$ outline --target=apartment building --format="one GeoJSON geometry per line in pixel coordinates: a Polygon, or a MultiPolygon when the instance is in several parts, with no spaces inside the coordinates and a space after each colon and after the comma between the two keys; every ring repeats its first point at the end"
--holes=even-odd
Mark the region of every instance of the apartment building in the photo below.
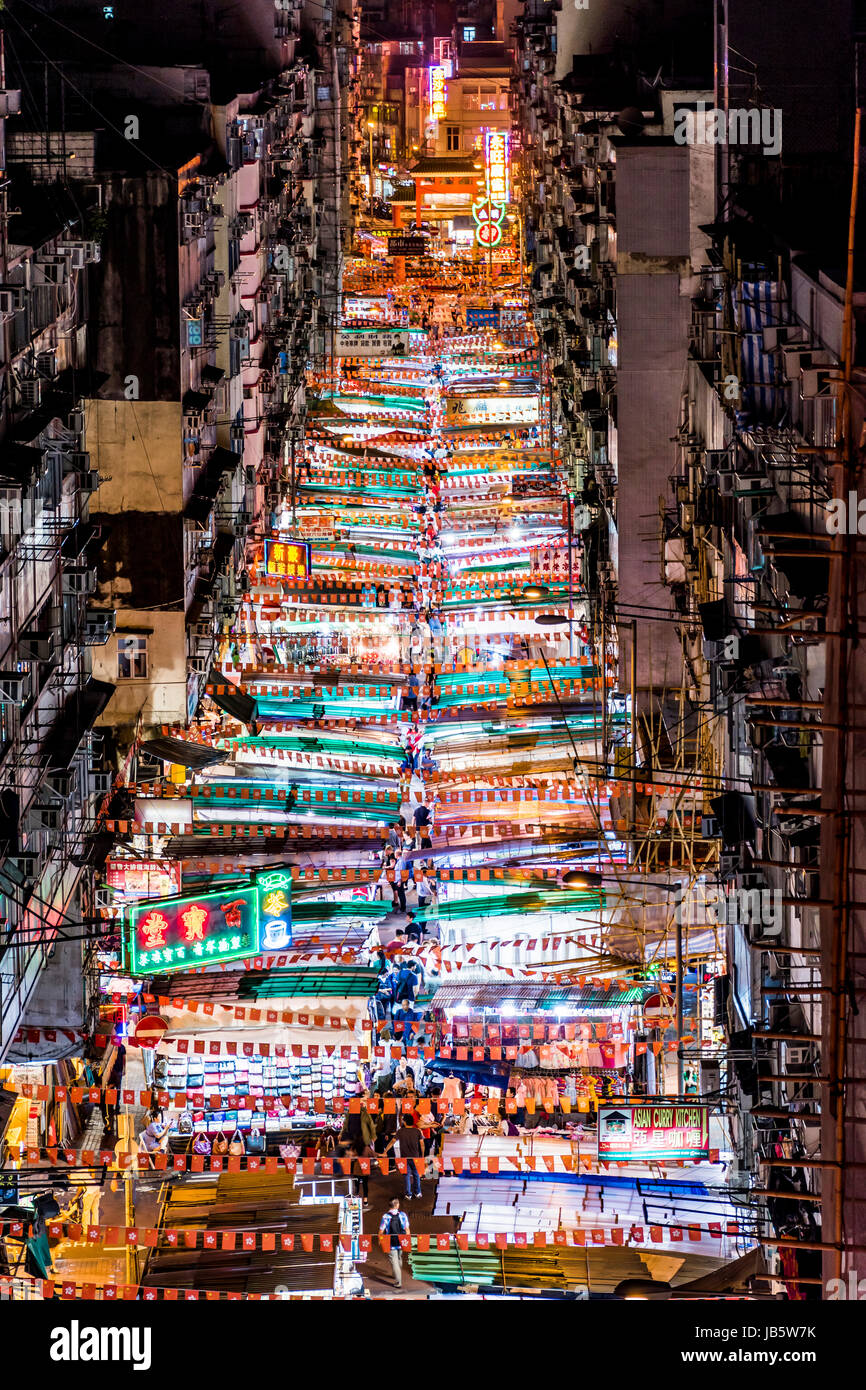
{"type": "MultiPolygon", "coordinates": [[[[94,674],[94,653],[111,637],[115,615],[96,606],[96,564],[100,534],[89,509],[99,478],[88,447],[84,399],[89,383],[86,342],[90,276],[100,253],[99,243],[87,235],[87,210],[34,189],[19,189],[13,181],[15,216],[5,219],[0,261],[0,357],[3,387],[0,408],[0,916],[4,933],[0,958],[0,1056],[39,1057],[48,1047],[56,1057],[65,1043],[20,1035],[21,1022],[83,1030],[91,1020],[81,974],[93,948],[82,940],[93,914],[91,867],[100,847],[96,818],[113,782],[93,725],[112,696],[114,687],[94,674]]],[[[15,91],[2,90],[4,111],[18,107],[15,91]]]]}
{"type": "Polygon", "coordinates": [[[799,1246],[780,1256],[776,1271],[792,1292],[856,1266],[866,1224],[855,1167],[865,1159],[858,1115],[862,1036],[853,954],[864,948],[857,857],[860,815],[855,791],[860,756],[857,564],[863,544],[853,512],[864,415],[858,338],[860,262],[846,301],[845,263],[856,25],[847,4],[831,5],[826,21],[835,38],[810,69],[811,19],[778,8],[769,27],[746,3],[717,6],[710,34],[679,7],[576,7],[528,0],[518,24],[518,130],[527,187],[535,187],[525,230],[553,397],[554,433],[582,508],[583,573],[588,576],[595,641],[615,670],[619,691],[633,690],[638,714],[630,767],[692,770],[677,813],[691,883],[720,889],[733,906],[722,927],[725,972],[716,985],[716,1016],[728,1036],[721,1054],[701,1057],[701,1085],[728,1117],[737,1155],[736,1180],[748,1187],[760,1173],[771,1222],[799,1246]],[[685,112],[757,108],[780,127],[779,142],[678,140],[685,112]],[[840,415],[846,359],[848,411],[840,415]]]}

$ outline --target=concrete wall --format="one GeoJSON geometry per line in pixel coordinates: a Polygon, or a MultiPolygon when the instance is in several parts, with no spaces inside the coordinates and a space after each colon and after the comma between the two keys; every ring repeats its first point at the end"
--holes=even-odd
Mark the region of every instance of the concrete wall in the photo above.
{"type": "Polygon", "coordinates": [[[98,726],[113,726],[132,733],[140,715],[146,727],[187,719],[187,681],[184,615],[182,611],[173,612],[140,610],[118,607],[117,612],[117,631],[105,646],[94,648],[94,673],[98,678],[115,683],[116,691],[98,722],[98,726]],[[118,677],[117,654],[117,637],[142,634],[148,637],[148,676],[143,679],[123,679],[118,677]]]}
{"type": "MultiPolygon", "coordinates": [[[[642,608],[669,608],[669,600],[660,578],[659,497],[667,498],[676,455],[671,440],[677,429],[687,353],[690,302],[683,288],[690,275],[689,152],[685,147],[637,144],[618,148],[617,183],[618,470],[617,529],[630,543],[619,549],[618,600],[627,618],[638,617],[642,608]]],[[[679,689],[682,669],[681,647],[673,624],[647,615],[638,619],[637,684],[639,691],[666,686],[679,689]]],[[[628,682],[630,643],[624,632],[621,653],[621,680],[628,682]]]]}
{"type": "Polygon", "coordinates": [[[154,514],[179,512],[183,506],[182,422],[180,402],[99,400],[87,401],[87,438],[93,466],[104,476],[91,503],[91,514],[113,514],[131,511],[154,514]]]}

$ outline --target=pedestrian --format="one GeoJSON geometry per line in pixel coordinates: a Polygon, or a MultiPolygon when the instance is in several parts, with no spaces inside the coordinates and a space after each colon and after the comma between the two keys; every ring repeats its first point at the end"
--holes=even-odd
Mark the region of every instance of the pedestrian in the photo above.
{"type": "Polygon", "coordinates": [[[149,1154],[166,1152],[168,1145],[168,1137],[170,1126],[163,1118],[163,1112],[158,1109],[148,1123],[139,1136],[139,1146],[149,1154]]]}
{"type": "Polygon", "coordinates": [[[412,1001],[406,996],[401,1002],[399,1009],[393,1014],[393,1021],[398,1038],[405,1042],[406,1047],[411,1046],[414,1032],[414,1025],[419,1016],[412,1007],[412,1001]]]}
{"type": "Polygon", "coordinates": [[[116,1137],[116,1128],[119,1109],[119,1097],[124,1075],[126,1050],[123,1044],[118,1044],[111,1068],[104,1071],[100,1079],[102,1088],[101,1092],[100,1107],[103,1119],[104,1133],[116,1137]],[[114,1099],[109,1102],[107,1093],[110,1089],[115,1092],[114,1099]]]}
{"type": "MultiPolygon", "coordinates": [[[[398,1127],[398,1118],[395,1105],[394,1111],[386,1112],[383,1104],[377,1118],[375,1148],[377,1153],[382,1154],[395,1134],[398,1127]]],[[[393,1073],[389,1073],[382,1081],[378,1087],[383,1100],[395,1100],[394,1093],[392,1089],[392,1079],[393,1073]]]]}
{"type": "Polygon", "coordinates": [[[430,809],[423,803],[414,808],[413,815],[413,821],[416,835],[415,848],[420,849],[432,849],[432,841],[431,837],[432,827],[432,815],[430,809]]]}
{"type": "Polygon", "coordinates": [[[357,1113],[350,1112],[346,1114],[339,1138],[340,1144],[353,1146],[360,1143],[362,1153],[368,1153],[375,1141],[376,1134],[374,1120],[363,1105],[357,1113]]]}
{"type": "Polygon", "coordinates": [[[400,1236],[407,1236],[411,1233],[408,1218],[401,1210],[399,1198],[394,1198],[382,1218],[379,1229],[379,1234],[387,1236],[388,1252],[394,1276],[394,1284],[397,1289],[402,1288],[402,1259],[403,1253],[400,1241],[400,1236]]]}
{"type": "MultiPolygon", "coordinates": [[[[420,944],[425,928],[422,923],[418,923],[415,919],[415,913],[407,913],[406,941],[414,941],[420,944]]],[[[419,907],[423,907],[427,906],[427,902],[422,899],[421,890],[421,886],[427,881],[423,877],[418,888],[418,901],[419,907]]]]}
{"type": "Polygon", "coordinates": [[[417,674],[414,665],[410,665],[410,670],[406,689],[403,694],[402,701],[402,709],[409,711],[416,711],[418,707],[418,693],[420,682],[417,674]]]}
{"type": "Polygon", "coordinates": [[[406,893],[405,886],[406,880],[405,876],[408,872],[408,862],[404,851],[396,862],[394,870],[394,878],[392,886],[394,910],[406,913],[406,893]]]}
{"type": "Polygon", "coordinates": [[[422,1194],[420,1174],[414,1160],[424,1158],[424,1146],[422,1134],[411,1114],[405,1114],[400,1125],[385,1152],[399,1143],[401,1158],[407,1160],[405,1179],[405,1192],[406,1200],[412,1200],[413,1197],[420,1198],[422,1194]]]}

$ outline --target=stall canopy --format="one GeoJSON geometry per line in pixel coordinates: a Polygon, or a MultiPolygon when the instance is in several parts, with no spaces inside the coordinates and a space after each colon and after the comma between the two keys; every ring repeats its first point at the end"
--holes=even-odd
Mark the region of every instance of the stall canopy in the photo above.
{"type": "Polygon", "coordinates": [[[225,676],[215,668],[211,668],[208,680],[211,696],[216,705],[244,725],[250,725],[254,722],[256,713],[256,702],[227,680],[225,676]]]}
{"type": "Polygon", "coordinates": [[[619,1008],[642,1001],[647,990],[644,986],[638,985],[622,989],[615,985],[608,989],[590,986],[574,989],[562,986],[517,983],[501,980],[491,983],[444,984],[439,987],[433,1001],[433,1007],[445,1009],[465,1009],[469,1011],[485,1007],[495,1009],[500,1008],[505,997],[512,1004],[524,1004],[528,1011],[548,1009],[558,1005],[568,1005],[576,1011],[582,1008],[619,1008]]]}
{"type": "Polygon", "coordinates": [[[155,757],[164,762],[173,763],[196,770],[224,762],[226,758],[225,752],[197,743],[175,738],[161,736],[145,741],[142,746],[142,751],[155,757]]]}

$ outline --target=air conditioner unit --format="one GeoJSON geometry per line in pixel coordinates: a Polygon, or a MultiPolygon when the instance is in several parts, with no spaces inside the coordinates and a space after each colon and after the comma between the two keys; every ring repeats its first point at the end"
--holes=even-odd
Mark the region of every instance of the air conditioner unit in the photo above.
{"type": "Polygon", "coordinates": [[[732,878],[741,870],[744,860],[742,851],[722,852],[719,857],[719,875],[724,879],[728,879],[732,878]]]}
{"type": "Polygon", "coordinates": [[[186,232],[198,234],[202,233],[203,223],[202,213],[183,213],[183,227],[186,232]]]}
{"type": "Polygon", "coordinates": [[[64,594],[71,595],[82,595],[91,594],[96,591],[97,579],[96,570],[86,565],[74,565],[64,569],[62,576],[62,589],[64,594]]]}
{"type": "Polygon", "coordinates": [[[54,633],[24,632],[19,635],[19,649],[22,659],[28,661],[49,662],[54,659],[57,645],[54,633]]]}
{"type": "Polygon", "coordinates": [[[833,382],[839,378],[839,370],[833,370],[816,368],[802,371],[800,381],[800,397],[806,400],[828,395],[831,391],[833,382]]]}
{"type": "Polygon", "coordinates": [[[68,251],[70,255],[72,268],[79,270],[89,264],[99,262],[101,258],[101,250],[98,242],[93,241],[65,242],[59,249],[68,251]]]}
{"type": "Polygon", "coordinates": [[[712,816],[701,816],[701,837],[707,839],[716,839],[721,838],[721,828],[718,819],[712,816]]]}
{"type": "Polygon", "coordinates": [[[35,361],[36,369],[40,376],[53,379],[57,376],[57,364],[56,353],[52,350],[45,350],[37,353],[35,361]]]}
{"type": "Polygon", "coordinates": [[[59,796],[65,799],[71,795],[76,783],[76,775],[74,770],[70,769],[49,770],[45,777],[46,785],[59,796]]]}
{"type": "Polygon", "coordinates": [[[211,663],[209,657],[196,655],[189,657],[189,665],[192,672],[199,675],[206,674],[211,663]]]}
{"type": "Polygon", "coordinates": [[[98,470],[90,469],[83,472],[78,475],[78,486],[80,491],[85,494],[92,494],[99,490],[100,482],[100,476],[98,470]]]}
{"type": "Polygon", "coordinates": [[[734,495],[738,485],[738,477],[732,470],[718,473],[717,480],[719,495],[725,497],[730,497],[734,495]]]}
{"type": "Polygon", "coordinates": [[[11,313],[24,308],[26,304],[27,289],[23,286],[1,286],[0,291],[0,313],[11,313]]]}
{"type": "Polygon", "coordinates": [[[42,402],[44,382],[40,377],[30,377],[18,381],[18,391],[20,404],[27,408],[34,409],[39,407],[42,402]]]}
{"type": "Polygon", "coordinates": [[[76,410],[71,412],[68,418],[68,429],[73,433],[80,436],[83,432],[85,427],[85,414],[83,410],[76,410]]]}
{"type": "Polygon", "coordinates": [[[67,277],[69,262],[64,255],[38,257],[34,265],[35,283],[45,283],[59,285],[64,283],[67,277]]]}
{"type": "Polygon", "coordinates": [[[803,350],[796,349],[783,349],[782,353],[783,371],[787,379],[794,380],[798,379],[802,371],[821,366],[829,366],[834,363],[831,354],[823,350],[807,349],[803,350]]]}
{"type": "Polygon", "coordinates": [[[104,645],[116,628],[116,612],[112,609],[101,610],[89,608],[85,610],[83,631],[85,643],[89,645],[104,645]]]}
{"type": "Polygon", "coordinates": [[[0,703],[19,705],[23,705],[29,697],[31,686],[31,674],[29,669],[22,671],[8,671],[0,670],[0,703]]]}
{"type": "Polygon", "coordinates": [[[113,773],[109,771],[91,769],[88,773],[88,786],[91,794],[103,796],[108,794],[112,790],[113,777],[113,773]]]}
{"type": "Polygon", "coordinates": [[[39,861],[36,855],[20,855],[10,856],[6,859],[5,866],[7,875],[13,876],[13,880],[23,885],[32,883],[36,880],[39,870],[39,861]]]}
{"type": "Polygon", "coordinates": [[[780,350],[785,347],[790,347],[806,342],[806,330],[799,325],[776,325],[762,328],[762,346],[764,352],[772,352],[780,350]]]}
{"type": "Polygon", "coordinates": [[[28,813],[28,820],[30,829],[37,832],[42,830],[57,831],[62,829],[65,817],[64,811],[60,807],[34,806],[28,813]]]}

